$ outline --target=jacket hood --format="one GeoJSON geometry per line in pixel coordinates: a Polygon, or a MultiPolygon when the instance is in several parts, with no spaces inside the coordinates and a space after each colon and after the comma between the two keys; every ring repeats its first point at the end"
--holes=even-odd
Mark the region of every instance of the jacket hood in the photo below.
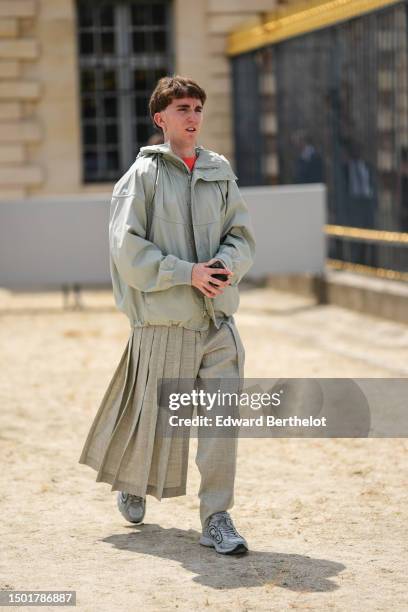
{"type": "MultiPolygon", "coordinates": [[[[193,170],[197,170],[206,177],[207,180],[236,180],[237,177],[232,170],[229,162],[225,157],[201,146],[197,145],[195,148],[197,159],[193,170]]],[[[138,156],[148,157],[160,154],[163,158],[172,162],[181,167],[187,167],[182,159],[173,152],[168,141],[166,143],[141,147],[138,156]]]]}

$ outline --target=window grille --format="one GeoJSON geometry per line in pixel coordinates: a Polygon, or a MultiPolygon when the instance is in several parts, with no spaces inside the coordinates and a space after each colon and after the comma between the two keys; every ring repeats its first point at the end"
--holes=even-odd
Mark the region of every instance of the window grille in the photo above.
{"type": "MultiPolygon", "coordinates": [[[[328,196],[328,223],[336,225],[370,229],[408,232],[408,3],[401,2],[392,6],[232,57],[237,171],[242,185],[326,182],[328,196]],[[303,163],[300,157],[299,140],[305,140],[317,153],[312,162],[303,163]],[[248,158],[249,154],[256,160],[256,165],[248,158]]],[[[333,257],[367,265],[398,269],[406,268],[408,262],[401,248],[355,242],[348,244],[331,239],[330,252],[333,257]]]]}
{"type": "Polygon", "coordinates": [[[84,182],[111,182],[117,179],[133,162],[141,146],[145,145],[154,130],[148,111],[148,100],[158,79],[173,72],[173,58],[171,34],[171,3],[165,0],[112,0],[108,1],[86,0],[77,0],[77,31],[78,41],[83,177],[84,182]]]}

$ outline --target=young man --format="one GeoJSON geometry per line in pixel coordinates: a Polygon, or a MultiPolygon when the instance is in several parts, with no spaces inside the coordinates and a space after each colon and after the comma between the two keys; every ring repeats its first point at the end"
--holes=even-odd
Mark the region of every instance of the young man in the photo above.
{"type": "MultiPolygon", "coordinates": [[[[158,379],[192,379],[205,384],[218,379],[243,380],[244,350],[233,316],[239,304],[238,284],[253,262],[255,243],[247,208],[239,192],[234,174],[226,158],[197,144],[202,122],[206,93],[195,81],[179,76],[160,78],[150,100],[149,107],[152,120],[163,132],[164,144],[142,147],[135,162],[115,185],[111,205],[109,229],[111,274],[116,305],[128,316],[131,326],[129,341],[89,432],[80,460],[98,471],[96,481],[108,482],[118,493],[118,507],[127,520],[136,523],[143,522],[147,493],[158,498],[185,495],[188,455],[188,437],[162,436],[157,391],[158,379]],[[222,263],[223,270],[209,267],[217,261],[222,263]],[[222,271],[226,280],[216,279],[222,271]]],[[[236,530],[227,511],[233,504],[237,438],[202,435],[199,429],[196,461],[201,475],[200,498],[200,515],[203,531],[200,543],[225,555],[248,551],[247,542],[236,530]]]]}

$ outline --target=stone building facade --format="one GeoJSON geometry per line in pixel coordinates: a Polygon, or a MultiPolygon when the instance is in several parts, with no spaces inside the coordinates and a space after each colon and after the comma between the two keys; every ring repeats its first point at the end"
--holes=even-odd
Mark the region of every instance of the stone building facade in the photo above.
{"type": "MultiPolygon", "coordinates": [[[[84,181],[83,154],[83,135],[81,130],[80,79],[79,75],[76,0],[0,0],[0,199],[5,200],[37,196],[92,193],[109,191],[114,181],[84,181]]],[[[170,3],[171,19],[171,33],[174,57],[174,71],[197,79],[207,91],[206,120],[201,139],[202,145],[223,153],[234,163],[232,128],[231,69],[226,50],[227,33],[248,21],[260,22],[264,13],[275,8],[277,0],[186,0],[174,0],[170,3]]],[[[138,0],[110,0],[107,4],[134,2],[138,0]]]]}

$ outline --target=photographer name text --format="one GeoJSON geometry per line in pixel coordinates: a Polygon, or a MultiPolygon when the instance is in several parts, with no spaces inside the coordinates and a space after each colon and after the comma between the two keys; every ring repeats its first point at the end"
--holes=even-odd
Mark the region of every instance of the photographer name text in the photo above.
{"type": "Polygon", "coordinates": [[[254,427],[327,427],[326,417],[317,418],[312,416],[304,417],[299,417],[295,415],[282,418],[271,415],[260,415],[256,417],[235,417],[228,415],[219,415],[212,417],[202,415],[189,418],[178,417],[176,414],[169,417],[169,424],[173,427],[254,427]]]}

